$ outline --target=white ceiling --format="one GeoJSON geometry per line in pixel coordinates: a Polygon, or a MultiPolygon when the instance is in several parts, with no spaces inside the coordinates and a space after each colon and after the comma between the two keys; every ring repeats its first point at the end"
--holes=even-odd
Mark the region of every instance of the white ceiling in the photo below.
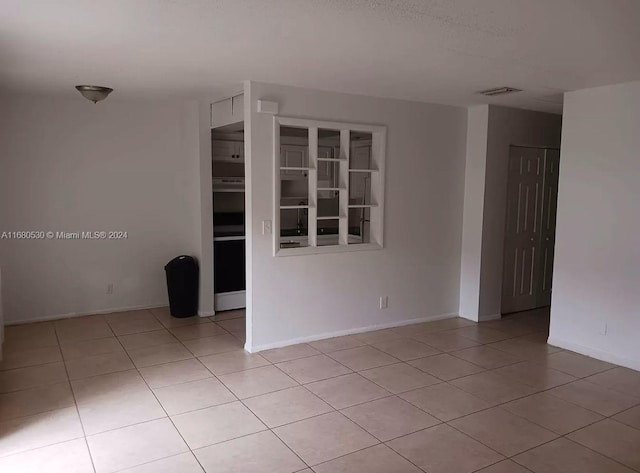
{"type": "Polygon", "coordinates": [[[114,98],[215,96],[238,90],[241,80],[248,79],[352,93],[458,105],[468,105],[489,102],[539,110],[560,111],[563,91],[640,79],[640,0],[105,0],[0,0],[0,88],[74,94],[73,85],[84,83],[115,87],[114,98]],[[492,99],[477,95],[476,90],[505,85],[521,88],[525,92],[492,99]]]}

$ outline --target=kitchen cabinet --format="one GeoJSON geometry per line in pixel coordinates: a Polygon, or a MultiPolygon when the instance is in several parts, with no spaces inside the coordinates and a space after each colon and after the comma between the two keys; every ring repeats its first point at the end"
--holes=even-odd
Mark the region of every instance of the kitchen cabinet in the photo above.
{"type": "Polygon", "coordinates": [[[212,156],[214,161],[238,163],[244,163],[244,142],[239,141],[219,140],[214,139],[213,142],[212,156]]]}
{"type": "Polygon", "coordinates": [[[212,128],[214,128],[244,121],[244,94],[240,94],[211,104],[211,115],[210,119],[212,128]]]}

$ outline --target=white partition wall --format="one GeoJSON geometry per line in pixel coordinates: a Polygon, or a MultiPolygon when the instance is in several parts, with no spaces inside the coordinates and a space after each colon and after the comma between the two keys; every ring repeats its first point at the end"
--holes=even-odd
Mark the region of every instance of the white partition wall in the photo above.
{"type": "Polygon", "coordinates": [[[640,329],[640,252],[638,244],[640,229],[640,81],[625,84],[589,89],[568,93],[565,97],[561,153],[556,240],[556,253],[549,343],[588,355],[640,370],[640,345],[637,340],[640,329]]]}
{"type": "Polygon", "coordinates": [[[248,239],[247,323],[250,327],[246,347],[252,351],[381,327],[457,315],[459,295],[460,248],[466,131],[466,109],[342,94],[251,82],[245,88],[245,130],[247,167],[248,239]],[[386,127],[386,170],[384,182],[384,246],[379,249],[281,257],[273,255],[273,234],[263,230],[267,222],[272,223],[274,212],[274,149],[273,114],[257,112],[257,100],[278,102],[279,116],[345,123],[367,124],[386,127]],[[380,309],[380,298],[388,298],[388,308],[380,309]]]}

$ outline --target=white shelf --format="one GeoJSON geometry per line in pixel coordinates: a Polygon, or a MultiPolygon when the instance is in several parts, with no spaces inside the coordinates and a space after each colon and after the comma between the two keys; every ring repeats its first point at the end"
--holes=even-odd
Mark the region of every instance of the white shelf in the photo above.
{"type": "Polygon", "coordinates": [[[379,171],[376,169],[350,169],[347,171],[351,172],[355,172],[370,173],[374,173],[379,171]]]}
{"type": "Polygon", "coordinates": [[[214,242],[225,241],[233,241],[244,240],[247,238],[244,236],[230,236],[226,237],[214,237],[214,242]]]}
{"type": "Polygon", "coordinates": [[[304,173],[306,174],[288,174],[280,175],[280,180],[283,181],[308,181],[308,173],[304,173]]]}
{"type": "Polygon", "coordinates": [[[348,208],[375,208],[379,206],[376,204],[350,204],[349,203],[348,208]]]}
{"type": "Polygon", "coordinates": [[[335,187],[319,187],[318,186],[317,191],[336,191],[345,190],[347,189],[335,187]]]}
{"type": "Polygon", "coordinates": [[[308,205],[282,205],[281,204],[280,209],[308,209],[311,207],[308,205]]]}
{"type": "Polygon", "coordinates": [[[344,219],[347,217],[343,216],[320,216],[316,218],[318,219],[316,220],[335,220],[344,219]]]}
{"type": "Polygon", "coordinates": [[[281,165],[280,170],[297,171],[308,171],[311,169],[308,167],[282,167],[281,165]]]}
{"type": "MultiPolygon", "coordinates": [[[[311,247],[278,248],[273,256],[282,257],[315,254],[335,253],[344,252],[378,250],[383,248],[377,243],[359,243],[350,241],[348,245],[343,243],[336,245],[331,245],[311,247]]],[[[359,242],[360,237],[354,237],[350,235],[349,238],[353,239],[357,238],[359,242]]]]}
{"type": "Polygon", "coordinates": [[[317,158],[318,161],[331,162],[346,162],[347,160],[343,158],[317,158]]]}
{"type": "Polygon", "coordinates": [[[215,189],[214,187],[213,192],[214,193],[243,193],[245,192],[244,188],[234,189],[215,189]]]}

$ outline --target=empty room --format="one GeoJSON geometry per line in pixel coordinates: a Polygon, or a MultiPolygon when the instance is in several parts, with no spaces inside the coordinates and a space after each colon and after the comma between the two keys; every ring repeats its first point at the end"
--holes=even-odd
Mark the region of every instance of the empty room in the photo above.
{"type": "Polygon", "coordinates": [[[640,2],[631,0],[110,0],[0,0],[0,473],[640,473],[640,101],[640,2]]]}

